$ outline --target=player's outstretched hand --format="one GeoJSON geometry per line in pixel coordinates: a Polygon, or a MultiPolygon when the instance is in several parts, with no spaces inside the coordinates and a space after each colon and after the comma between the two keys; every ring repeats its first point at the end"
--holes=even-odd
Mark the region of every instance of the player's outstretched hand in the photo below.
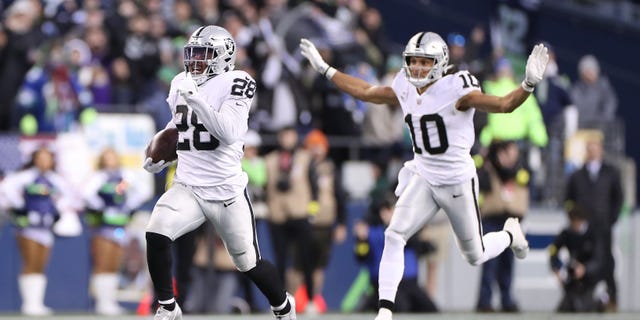
{"type": "Polygon", "coordinates": [[[300,42],[300,46],[301,50],[303,56],[308,59],[314,69],[325,76],[327,71],[330,67],[323,59],[314,44],[310,41],[308,39],[302,38],[300,42]]]}
{"type": "Polygon", "coordinates": [[[531,93],[534,89],[535,85],[541,81],[546,67],[549,59],[548,50],[543,44],[537,44],[533,49],[527,60],[525,78],[522,84],[523,89],[531,93]]]}
{"type": "Polygon", "coordinates": [[[176,89],[178,93],[179,94],[185,99],[186,99],[190,96],[197,93],[198,91],[198,87],[194,80],[193,79],[190,73],[186,72],[186,78],[178,82],[177,85],[176,89]]]}
{"type": "Polygon", "coordinates": [[[160,160],[159,162],[155,163],[153,161],[151,157],[147,157],[144,163],[143,164],[143,168],[147,171],[151,173],[157,173],[161,171],[166,167],[170,165],[171,162],[165,162],[165,160],[160,160]]]}

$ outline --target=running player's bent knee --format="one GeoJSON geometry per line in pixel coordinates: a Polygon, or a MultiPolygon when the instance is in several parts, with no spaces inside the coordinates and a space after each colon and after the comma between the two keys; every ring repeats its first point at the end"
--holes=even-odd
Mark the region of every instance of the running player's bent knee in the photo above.
{"type": "Polygon", "coordinates": [[[403,246],[406,245],[406,241],[402,235],[396,231],[391,229],[392,228],[387,228],[384,233],[385,237],[385,246],[387,242],[388,243],[391,244],[391,243],[403,246]]]}
{"type": "Polygon", "coordinates": [[[470,264],[474,266],[478,266],[484,262],[483,257],[483,253],[482,251],[478,252],[477,250],[467,251],[463,250],[462,253],[465,260],[470,264]]]}
{"type": "Polygon", "coordinates": [[[246,272],[252,269],[256,266],[257,262],[256,255],[252,252],[247,251],[239,253],[229,253],[237,269],[241,272],[246,272]]]}

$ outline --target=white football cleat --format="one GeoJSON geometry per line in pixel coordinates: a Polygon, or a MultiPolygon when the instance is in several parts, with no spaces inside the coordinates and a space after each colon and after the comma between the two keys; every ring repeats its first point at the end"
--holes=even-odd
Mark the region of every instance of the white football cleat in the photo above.
{"type": "Polygon", "coordinates": [[[154,317],[154,320],[181,320],[182,318],[182,312],[178,304],[176,303],[174,310],[170,311],[161,306],[158,308],[154,317]]]}
{"type": "Polygon", "coordinates": [[[512,241],[510,246],[515,256],[519,259],[524,259],[527,255],[529,251],[529,245],[522,231],[518,218],[508,218],[504,225],[503,230],[509,232],[512,237],[512,241]]]}
{"type": "Polygon", "coordinates": [[[380,308],[376,317],[375,320],[392,320],[392,311],[386,308],[380,308]]]}
{"type": "Polygon", "coordinates": [[[295,299],[291,294],[287,293],[286,294],[287,299],[289,302],[290,306],[290,310],[287,314],[282,314],[272,309],[273,312],[276,319],[294,320],[298,319],[296,317],[296,308],[295,299]]]}

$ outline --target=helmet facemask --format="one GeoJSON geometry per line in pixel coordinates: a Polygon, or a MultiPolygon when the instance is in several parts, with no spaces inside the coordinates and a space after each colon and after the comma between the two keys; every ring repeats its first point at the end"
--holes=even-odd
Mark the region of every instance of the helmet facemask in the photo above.
{"type": "Polygon", "coordinates": [[[452,65],[448,65],[449,55],[447,44],[437,34],[429,32],[425,33],[423,32],[415,35],[411,38],[403,53],[403,68],[405,72],[406,79],[416,87],[421,88],[441,78],[452,65]],[[411,57],[421,57],[433,59],[433,65],[425,77],[413,77],[410,68],[410,61],[411,57]]]}
{"type": "Polygon", "coordinates": [[[215,26],[208,26],[200,28],[194,32],[184,49],[184,64],[185,72],[190,73],[194,81],[199,85],[219,74],[233,70],[235,66],[235,42],[230,35],[225,29],[215,26]]]}

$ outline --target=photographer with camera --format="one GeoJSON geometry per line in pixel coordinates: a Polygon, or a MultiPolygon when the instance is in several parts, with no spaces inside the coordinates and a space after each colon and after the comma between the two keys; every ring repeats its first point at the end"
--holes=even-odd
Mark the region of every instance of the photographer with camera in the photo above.
{"type": "Polygon", "coordinates": [[[560,233],[549,248],[551,268],[564,288],[564,295],[557,308],[557,312],[597,312],[602,310],[602,303],[594,297],[594,290],[598,282],[603,279],[602,274],[602,264],[604,260],[604,251],[603,242],[600,237],[589,224],[583,210],[578,206],[573,205],[568,211],[569,226],[560,233]],[[570,258],[563,261],[559,253],[562,248],[567,248],[570,258]]]}

